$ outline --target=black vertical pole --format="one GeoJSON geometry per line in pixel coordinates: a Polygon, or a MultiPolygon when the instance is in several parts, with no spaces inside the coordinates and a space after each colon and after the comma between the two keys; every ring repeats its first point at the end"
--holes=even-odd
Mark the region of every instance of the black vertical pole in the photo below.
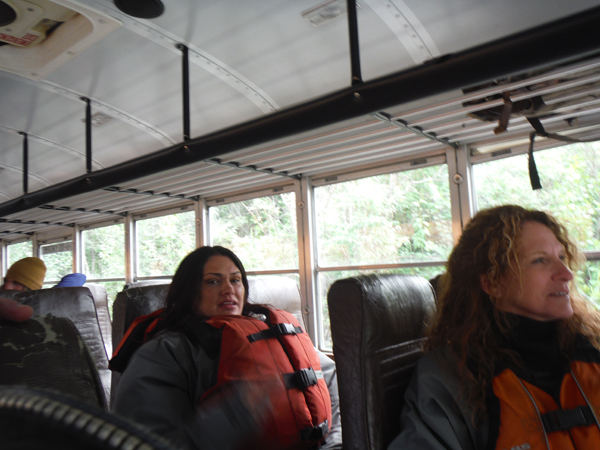
{"type": "Polygon", "coordinates": [[[351,69],[352,75],[352,86],[363,83],[362,79],[360,60],[360,55],[358,33],[357,10],[355,0],[347,0],[347,9],[349,30],[350,46],[351,69]]]}
{"type": "Polygon", "coordinates": [[[91,111],[91,103],[90,99],[85,97],[80,97],[86,104],[86,172],[89,173],[92,171],[92,134],[91,111]]]}
{"type": "Polygon", "coordinates": [[[182,84],[183,106],[183,140],[185,141],[190,140],[190,106],[189,95],[190,97],[189,88],[189,64],[188,47],[182,44],[177,44],[176,46],[182,53],[182,84]]]}
{"type": "Polygon", "coordinates": [[[28,194],[28,135],[24,131],[19,133],[24,137],[23,142],[23,165],[22,163],[23,171],[23,188],[24,194],[28,194]]]}

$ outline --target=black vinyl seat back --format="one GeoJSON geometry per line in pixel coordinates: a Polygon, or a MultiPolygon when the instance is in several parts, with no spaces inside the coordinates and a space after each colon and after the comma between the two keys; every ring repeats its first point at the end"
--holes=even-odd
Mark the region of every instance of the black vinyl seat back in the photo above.
{"type": "Polygon", "coordinates": [[[15,290],[10,290],[0,289],[0,297],[5,298],[14,299],[16,296],[17,295],[23,291],[15,290]]]}
{"type": "Polygon", "coordinates": [[[108,367],[108,358],[96,309],[95,301],[88,287],[64,287],[27,291],[23,291],[14,298],[21,303],[33,307],[34,316],[44,316],[48,314],[58,317],[65,317],[71,320],[88,347],[96,363],[107,397],[110,396],[111,377],[108,367]]]}
{"type": "Polygon", "coordinates": [[[258,277],[252,277],[248,279],[249,285],[249,302],[256,303],[267,304],[290,313],[294,315],[300,324],[305,327],[301,306],[301,298],[299,289],[295,280],[291,278],[283,276],[260,276],[258,277]]]}
{"type": "Polygon", "coordinates": [[[415,276],[389,274],[383,275],[370,274],[336,281],[327,293],[335,361],[337,367],[344,450],[384,450],[399,432],[400,415],[404,400],[404,393],[410,380],[415,365],[422,352],[425,328],[435,309],[435,299],[432,287],[426,279],[415,276]]]}
{"type": "Polygon", "coordinates": [[[102,284],[91,283],[87,283],[82,287],[89,288],[95,303],[97,315],[103,339],[108,357],[112,356],[112,320],[111,320],[108,302],[108,295],[106,289],[102,284]]]}
{"type": "MultiPolygon", "coordinates": [[[[117,294],[113,307],[112,340],[114,349],[117,348],[121,340],[131,324],[137,317],[145,315],[164,307],[166,298],[170,284],[146,284],[141,286],[129,288],[122,291],[117,294]]],[[[111,404],[116,393],[116,389],[121,375],[119,372],[113,371],[111,377],[111,404]]]]}
{"type": "Polygon", "coordinates": [[[0,449],[53,450],[180,450],[181,448],[135,423],[80,399],[54,390],[16,386],[0,387],[0,449]]]}
{"type": "Polygon", "coordinates": [[[37,316],[23,322],[17,323],[6,321],[0,321],[0,366],[0,386],[25,386],[29,388],[42,388],[60,392],[101,408],[107,408],[107,397],[94,359],[72,321],[67,318],[48,315],[37,316]]]}
{"type": "Polygon", "coordinates": [[[166,298],[170,284],[152,284],[126,289],[118,293],[113,304],[113,322],[112,331],[113,345],[115,350],[123,336],[131,324],[137,317],[145,315],[164,307],[166,298]]]}
{"type": "Polygon", "coordinates": [[[130,289],[144,286],[155,285],[168,285],[170,284],[170,280],[164,279],[150,279],[148,280],[143,280],[126,283],[123,287],[122,291],[124,291],[130,289]]]}

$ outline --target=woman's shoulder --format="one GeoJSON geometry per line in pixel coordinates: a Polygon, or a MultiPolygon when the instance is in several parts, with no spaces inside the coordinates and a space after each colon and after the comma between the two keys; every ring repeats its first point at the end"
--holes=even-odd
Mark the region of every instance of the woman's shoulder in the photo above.
{"type": "Polygon", "coordinates": [[[571,356],[571,360],[578,360],[588,362],[600,363],[600,351],[592,343],[589,338],[579,333],[576,337],[571,356]]]}
{"type": "Polygon", "coordinates": [[[417,365],[422,370],[436,370],[445,369],[453,366],[456,360],[456,356],[452,354],[448,347],[442,346],[433,349],[424,354],[419,360],[417,365]]]}
{"type": "Polygon", "coordinates": [[[190,340],[186,335],[186,334],[180,331],[166,331],[156,336],[153,337],[141,345],[137,352],[139,354],[159,354],[165,352],[172,353],[177,353],[185,347],[193,346],[190,340]]]}
{"type": "Polygon", "coordinates": [[[449,397],[453,398],[460,389],[460,383],[458,377],[452,368],[456,366],[456,359],[446,347],[441,347],[432,350],[423,355],[418,361],[413,374],[411,388],[416,395],[427,397],[449,397]]]}

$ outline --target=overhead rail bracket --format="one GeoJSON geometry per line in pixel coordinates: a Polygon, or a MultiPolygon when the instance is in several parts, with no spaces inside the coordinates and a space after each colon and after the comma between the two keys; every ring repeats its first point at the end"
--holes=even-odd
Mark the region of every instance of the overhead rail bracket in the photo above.
{"type": "Polygon", "coordinates": [[[23,137],[23,191],[25,195],[28,193],[28,178],[29,174],[28,167],[28,134],[24,132],[19,132],[23,137]]]}
{"type": "Polygon", "coordinates": [[[182,93],[183,115],[183,140],[187,141],[191,139],[190,121],[190,101],[189,78],[189,56],[188,47],[182,44],[177,44],[176,48],[182,52],[182,93]]]}
{"type": "Polygon", "coordinates": [[[363,83],[361,71],[359,41],[358,32],[357,9],[356,0],[347,0],[347,8],[349,31],[351,71],[351,78],[352,86],[363,83]]]}
{"type": "Polygon", "coordinates": [[[86,104],[86,114],[85,118],[86,128],[86,174],[92,172],[92,127],[91,106],[91,102],[89,98],[85,97],[80,97],[86,104]]]}

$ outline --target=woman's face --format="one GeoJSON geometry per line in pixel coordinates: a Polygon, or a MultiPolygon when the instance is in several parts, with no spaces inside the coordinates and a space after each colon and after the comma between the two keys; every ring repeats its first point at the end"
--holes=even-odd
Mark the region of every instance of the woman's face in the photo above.
{"type": "Polygon", "coordinates": [[[573,313],[569,292],[569,281],[573,279],[573,275],[567,265],[567,257],[564,249],[550,228],[538,222],[530,221],[524,223],[520,237],[516,242],[518,258],[518,262],[521,268],[521,277],[510,271],[502,277],[500,288],[492,289],[482,278],[482,287],[488,294],[497,299],[498,308],[504,311],[516,314],[540,321],[546,321],[566,318],[570,317],[573,313]]]}
{"type": "Polygon", "coordinates": [[[242,276],[240,271],[231,259],[225,256],[215,255],[208,259],[204,267],[201,285],[200,294],[196,302],[195,307],[198,314],[203,316],[212,317],[218,315],[241,315],[244,301],[245,290],[242,281],[242,276]]]}

